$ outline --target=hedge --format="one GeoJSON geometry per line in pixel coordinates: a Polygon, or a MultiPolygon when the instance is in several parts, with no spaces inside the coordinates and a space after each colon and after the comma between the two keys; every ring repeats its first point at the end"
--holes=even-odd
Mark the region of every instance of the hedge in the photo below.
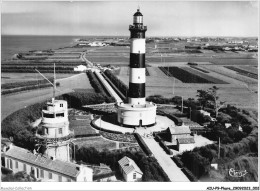
{"type": "MultiPolygon", "coordinates": [[[[41,80],[36,80],[30,81],[18,82],[10,83],[2,84],[1,87],[3,89],[12,89],[14,88],[27,86],[36,85],[38,85],[50,83],[45,79],[41,80]]],[[[53,83],[53,78],[52,78],[47,79],[53,83]]]]}
{"type": "Polygon", "coordinates": [[[159,143],[159,144],[164,150],[167,154],[172,155],[173,153],[167,146],[167,144],[166,146],[164,142],[159,135],[156,135],[155,138],[159,143]]]}
{"type": "Polygon", "coordinates": [[[183,121],[179,118],[172,114],[164,112],[165,111],[157,110],[157,114],[160,115],[166,116],[167,117],[173,121],[174,121],[175,125],[180,126],[184,125],[183,124],[183,121]]]}
{"type": "MultiPolygon", "coordinates": [[[[29,69],[19,68],[20,69],[15,69],[1,68],[1,72],[6,73],[35,73],[35,70],[33,68],[29,69]]],[[[80,73],[76,71],[72,70],[74,69],[69,70],[67,69],[61,70],[59,69],[54,71],[57,73],[80,73]]],[[[45,70],[42,70],[39,72],[44,73],[53,73],[53,70],[50,70],[49,68],[45,70]]]]}
{"type": "Polygon", "coordinates": [[[73,136],[76,138],[92,137],[100,136],[100,134],[99,133],[95,133],[93,134],[83,134],[73,136]]]}
{"type": "Polygon", "coordinates": [[[176,164],[179,168],[183,168],[184,164],[183,163],[178,157],[174,156],[173,155],[172,159],[176,164]]]}
{"type": "Polygon", "coordinates": [[[140,146],[148,156],[153,156],[153,155],[151,151],[147,146],[140,135],[138,133],[134,133],[136,139],[140,146]]]}
{"type": "Polygon", "coordinates": [[[195,182],[199,181],[198,180],[193,174],[190,170],[185,167],[183,167],[182,170],[183,173],[188,177],[190,181],[195,182]]]}
{"type": "MultiPolygon", "coordinates": [[[[1,92],[2,95],[11,94],[11,93],[15,93],[23,91],[38,89],[50,87],[52,87],[52,85],[50,84],[40,84],[42,85],[37,85],[22,87],[13,89],[3,90],[1,92]]],[[[56,82],[56,86],[58,86],[61,84],[57,83],[56,82]]]]}
{"type": "Polygon", "coordinates": [[[106,95],[107,95],[102,85],[96,76],[92,71],[87,71],[87,75],[89,79],[91,85],[94,89],[96,93],[100,93],[106,95]]]}
{"type": "Polygon", "coordinates": [[[97,180],[110,177],[115,175],[115,172],[114,171],[112,172],[101,174],[93,175],[93,179],[94,181],[97,180]]]}
{"type": "Polygon", "coordinates": [[[87,105],[98,104],[107,103],[111,103],[115,102],[114,98],[113,97],[109,97],[105,95],[100,93],[84,92],[71,92],[73,93],[64,94],[58,98],[63,99],[64,99],[68,101],[68,107],[78,108],[82,108],[82,106],[87,105]]]}

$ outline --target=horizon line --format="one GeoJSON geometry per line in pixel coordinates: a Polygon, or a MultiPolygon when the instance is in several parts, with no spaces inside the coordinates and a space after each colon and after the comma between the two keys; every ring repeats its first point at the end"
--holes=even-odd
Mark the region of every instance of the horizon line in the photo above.
{"type": "MultiPolygon", "coordinates": [[[[82,37],[96,37],[100,36],[105,37],[130,37],[127,35],[60,35],[54,34],[56,35],[44,34],[1,34],[1,36],[58,36],[75,37],[77,36],[82,37]]],[[[249,38],[258,38],[258,36],[221,36],[223,35],[218,36],[212,35],[213,36],[207,35],[202,35],[200,36],[196,35],[192,36],[186,35],[175,35],[171,36],[165,35],[159,35],[157,36],[147,36],[148,38],[155,37],[203,37],[201,38],[206,37],[232,37],[249,38]]]]}

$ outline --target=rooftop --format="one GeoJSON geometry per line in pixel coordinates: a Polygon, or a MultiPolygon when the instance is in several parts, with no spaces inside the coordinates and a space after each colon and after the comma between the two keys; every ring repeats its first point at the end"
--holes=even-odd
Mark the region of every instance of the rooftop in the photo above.
{"type": "Polygon", "coordinates": [[[136,16],[143,16],[139,9],[137,9],[137,12],[133,15],[136,16]]]}
{"type": "Polygon", "coordinates": [[[78,176],[80,167],[79,165],[72,163],[59,160],[53,160],[44,155],[38,154],[34,154],[28,150],[15,146],[11,146],[9,150],[5,153],[5,156],[32,164],[33,165],[41,167],[47,169],[51,171],[54,171],[61,174],[76,178],[78,176]]]}
{"type": "Polygon", "coordinates": [[[177,139],[180,145],[181,144],[188,144],[195,143],[195,141],[193,137],[188,137],[186,138],[179,138],[177,139]]]}
{"type": "Polygon", "coordinates": [[[133,160],[125,156],[126,157],[124,157],[120,160],[118,162],[120,166],[123,170],[126,173],[124,174],[128,174],[132,172],[133,171],[135,171],[141,174],[143,174],[139,167],[136,164],[133,160]]]}
{"type": "Polygon", "coordinates": [[[191,132],[189,126],[186,126],[182,125],[184,126],[180,126],[168,127],[168,128],[171,134],[190,134],[191,132]]]}

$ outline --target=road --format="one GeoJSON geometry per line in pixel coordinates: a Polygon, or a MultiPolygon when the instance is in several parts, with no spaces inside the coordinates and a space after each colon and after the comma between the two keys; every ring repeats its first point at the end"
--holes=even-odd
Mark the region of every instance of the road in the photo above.
{"type": "Polygon", "coordinates": [[[173,182],[190,182],[188,178],[186,176],[181,170],[174,162],[170,157],[170,156],[165,153],[164,151],[155,140],[151,137],[144,137],[140,134],[144,141],[151,151],[164,171],[168,176],[172,183],[173,182]]]}
{"type": "Polygon", "coordinates": [[[89,66],[87,67],[93,67],[93,63],[91,62],[87,59],[86,58],[86,52],[82,52],[81,55],[81,60],[87,62],[85,63],[89,66]]]}

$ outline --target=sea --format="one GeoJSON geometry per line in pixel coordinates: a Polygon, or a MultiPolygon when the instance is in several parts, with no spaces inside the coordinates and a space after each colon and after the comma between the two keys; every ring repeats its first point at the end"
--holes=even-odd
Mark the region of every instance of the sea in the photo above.
{"type": "Polygon", "coordinates": [[[11,59],[12,56],[17,53],[25,53],[32,50],[43,50],[54,49],[72,46],[78,43],[77,40],[80,39],[86,39],[86,40],[90,39],[104,37],[102,36],[26,36],[6,35],[2,35],[1,38],[1,60],[11,59]]]}
{"type": "Polygon", "coordinates": [[[74,36],[24,36],[6,35],[2,35],[1,38],[1,60],[3,60],[10,59],[14,54],[19,53],[24,53],[33,50],[40,50],[55,49],[73,45],[77,43],[77,39],[83,38],[84,37],[74,36]]]}

